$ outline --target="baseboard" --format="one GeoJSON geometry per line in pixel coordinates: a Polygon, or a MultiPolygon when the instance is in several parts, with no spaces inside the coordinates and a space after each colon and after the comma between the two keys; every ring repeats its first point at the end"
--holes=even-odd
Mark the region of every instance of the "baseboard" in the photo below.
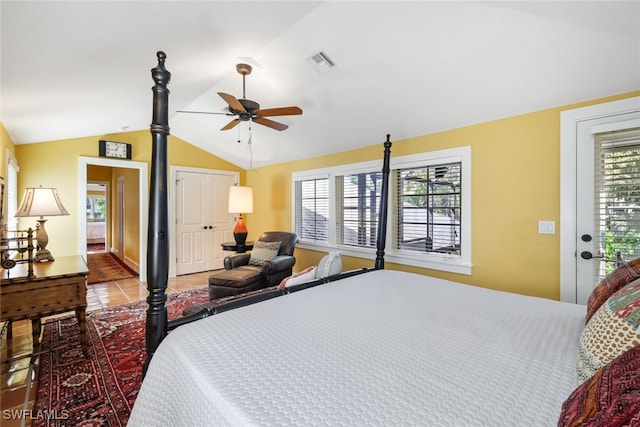
{"type": "Polygon", "coordinates": [[[129,258],[125,256],[123,261],[127,267],[128,267],[134,271],[138,274],[140,273],[140,269],[139,264],[134,262],[134,261],[129,258]]]}

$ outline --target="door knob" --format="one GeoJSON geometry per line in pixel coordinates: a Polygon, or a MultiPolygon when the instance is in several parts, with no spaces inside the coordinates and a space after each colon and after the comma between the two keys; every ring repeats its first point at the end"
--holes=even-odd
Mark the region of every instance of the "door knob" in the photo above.
{"type": "Polygon", "coordinates": [[[581,240],[584,242],[590,242],[592,240],[592,236],[588,234],[584,234],[581,236],[581,240]]]}

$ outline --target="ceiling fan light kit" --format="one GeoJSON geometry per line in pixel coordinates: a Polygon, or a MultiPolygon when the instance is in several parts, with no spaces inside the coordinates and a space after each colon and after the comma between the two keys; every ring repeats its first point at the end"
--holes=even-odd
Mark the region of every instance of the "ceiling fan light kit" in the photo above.
{"type": "Polygon", "coordinates": [[[296,106],[283,107],[264,109],[260,109],[260,104],[252,100],[246,98],[246,84],[245,77],[253,72],[251,65],[243,63],[238,63],[236,67],[237,72],[242,75],[243,81],[243,96],[239,99],[232,95],[222,92],[217,93],[228,105],[229,113],[200,112],[190,111],[177,111],[180,112],[206,114],[219,114],[233,116],[238,116],[220,129],[221,131],[232,129],[241,122],[246,121],[251,121],[276,130],[281,131],[288,129],[288,125],[266,118],[266,117],[290,115],[302,115],[302,109],[296,106]]]}

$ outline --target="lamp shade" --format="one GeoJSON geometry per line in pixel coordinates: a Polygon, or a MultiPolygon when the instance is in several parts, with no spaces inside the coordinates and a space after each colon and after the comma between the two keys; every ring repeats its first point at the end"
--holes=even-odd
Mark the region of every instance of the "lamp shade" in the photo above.
{"type": "Polygon", "coordinates": [[[253,213],[253,196],[252,187],[242,186],[233,186],[229,188],[229,194],[228,213],[253,213]]]}
{"type": "Polygon", "coordinates": [[[26,188],[21,204],[15,215],[17,217],[34,217],[70,215],[62,203],[58,194],[57,189],[53,188],[48,188],[38,187],[36,188],[26,188]]]}

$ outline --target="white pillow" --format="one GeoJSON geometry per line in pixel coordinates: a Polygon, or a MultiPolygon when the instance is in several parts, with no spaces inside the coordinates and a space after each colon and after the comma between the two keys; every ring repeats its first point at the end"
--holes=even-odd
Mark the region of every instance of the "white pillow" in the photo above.
{"type": "Polygon", "coordinates": [[[334,251],[323,257],[320,262],[317,269],[315,278],[318,279],[324,278],[338,274],[342,271],[342,266],[341,259],[342,251],[334,251]]]}
{"type": "Polygon", "coordinates": [[[316,266],[311,266],[282,280],[278,287],[280,289],[313,280],[315,279],[316,270],[316,266]]]}

